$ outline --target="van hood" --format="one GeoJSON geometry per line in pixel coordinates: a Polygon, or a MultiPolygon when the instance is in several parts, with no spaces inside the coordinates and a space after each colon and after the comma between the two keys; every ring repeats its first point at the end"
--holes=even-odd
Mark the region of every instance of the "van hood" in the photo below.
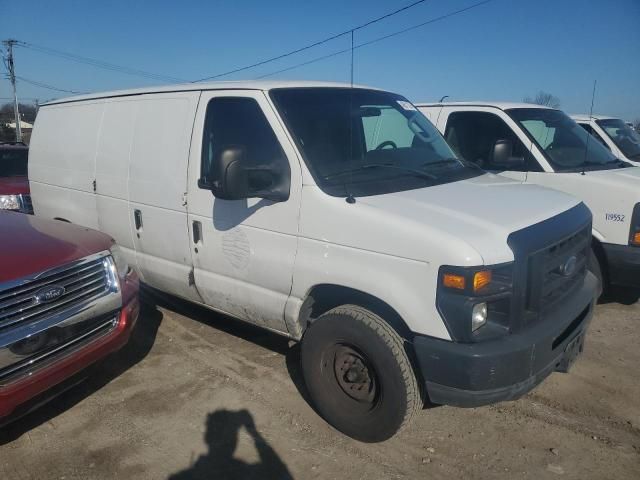
{"type": "Polygon", "coordinates": [[[0,177],[0,195],[8,195],[29,194],[29,184],[27,176],[17,176],[15,177],[0,177]]]}
{"type": "MultiPolygon", "coordinates": [[[[561,192],[534,185],[524,185],[518,182],[491,174],[485,174],[474,178],[426,188],[368,197],[358,197],[349,210],[353,215],[317,213],[331,219],[332,229],[314,232],[321,238],[341,244],[428,262],[436,250],[449,257],[452,264],[463,265],[495,264],[513,260],[513,253],[506,242],[509,234],[557,215],[577,205],[578,200],[561,192]]],[[[346,205],[343,198],[339,200],[346,205]]]]}

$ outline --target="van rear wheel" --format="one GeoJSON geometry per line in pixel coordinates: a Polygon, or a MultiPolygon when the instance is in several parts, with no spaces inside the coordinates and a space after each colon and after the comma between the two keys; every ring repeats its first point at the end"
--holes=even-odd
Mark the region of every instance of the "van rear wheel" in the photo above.
{"type": "Polygon", "coordinates": [[[305,382],[314,404],[319,412],[332,426],[351,437],[364,442],[378,442],[388,439],[407,425],[415,413],[422,405],[422,396],[410,361],[405,351],[402,338],[382,318],[362,307],[354,305],[346,305],[335,308],[318,318],[306,331],[302,341],[301,363],[305,382]]]}

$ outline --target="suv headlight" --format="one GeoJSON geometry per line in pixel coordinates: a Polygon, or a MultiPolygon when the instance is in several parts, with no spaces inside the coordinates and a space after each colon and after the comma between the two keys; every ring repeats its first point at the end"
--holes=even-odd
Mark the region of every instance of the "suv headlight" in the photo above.
{"type": "Polygon", "coordinates": [[[119,276],[123,277],[127,275],[129,271],[129,267],[128,263],[121,250],[117,245],[113,245],[110,250],[111,255],[114,261],[119,276]]]}
{"type": "Polygon", "coordinates": [[[20,210],[20,200],[18,195],[0,195],[0,210],[20,210]]]}
{"type": "Polygon", "coordinates": [[[470,342],[503,334],[508,331],[510,305],[513,289],[513,262],[498,265],[473,267],[444,266],[440,268],[438,279],[437,306],[438,310],[445,322],[451,336],[455,341],[470,342]]]}

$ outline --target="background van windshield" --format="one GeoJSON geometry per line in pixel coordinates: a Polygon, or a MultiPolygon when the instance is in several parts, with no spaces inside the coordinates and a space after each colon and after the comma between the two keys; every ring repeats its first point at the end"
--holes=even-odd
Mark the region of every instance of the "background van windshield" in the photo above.
{"type": "Polygon", "coordinates": [[[636,132],[628,125],[619,119],[607,119],[596,121],[626,157],[632,160],[640,160],[640,135],[636,132]]]}
{"type": "Polygon", "coordinates": [[[0,146],[0,177],[4,177],[27,176],[27,167],[28,151],[27,149],[9,148],[4,149],[0,146]]]}
{"type": "Polygon", "coordinates": [[[294,88],[271,90],[271,96],[285,121],[318,185],[329,195],[344,196],[350,193],[357,196],[373,195],[426,187],[480,175],[482,171],[467,166],[457,158],[434,126],[403,97],[389,93],[363,89],[335,88],[294,88]]]}
{"type": "Polygon", "coordinates": [[[591,170],[617,168],[623,166],[612,153],[569,117],[561,111],[551,109],[533,108],[509,109],[507,112],[515,121],[519,123],[540,148],[553,167],[555,171],[570,171],[591,170]]]}

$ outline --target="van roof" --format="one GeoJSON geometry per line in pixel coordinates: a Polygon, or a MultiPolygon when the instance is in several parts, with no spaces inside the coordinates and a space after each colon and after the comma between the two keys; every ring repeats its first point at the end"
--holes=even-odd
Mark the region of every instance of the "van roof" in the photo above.
{"type": "MultiPolygon", "coordinates": [[[[277,88],[303,88],[318,87],[349,88],[352,86],[347,83],[312,81],[290,81],[276,80],[272,81],[262,80],[252,80],[248,81],[223,81],[179,84],[103,92],[91,93],[58,99],[47,102],[41,105],[52,105],[56,104],[114,97],[130,96],[155,93],[209,90],[259,90],[266,91],[277,88]]],[[[380,89],[359,85],[354,85],[355,88],[380,89]]]]}
{"type": "Polygon", "coordinates": [[[448,102],[426,103],[415,103],[415,107],[433,107],[456,106],[473,106],[492,107],[504,110],[519,108],[529,108],[552,109],[549,107],[536,104],[518,102],[506,102],[484,101],[473,101],[469,102],[448,102]]]}
{"type": "Polygon", "coordinates": [[[579,114],[573,114],[569,116],[574,120],[579,121],[589,121],[590,119],[591,118],[595,120],[602,120],[617,119],[614,117],[612,117],[604,115],[599,115],[579,114]]]}

